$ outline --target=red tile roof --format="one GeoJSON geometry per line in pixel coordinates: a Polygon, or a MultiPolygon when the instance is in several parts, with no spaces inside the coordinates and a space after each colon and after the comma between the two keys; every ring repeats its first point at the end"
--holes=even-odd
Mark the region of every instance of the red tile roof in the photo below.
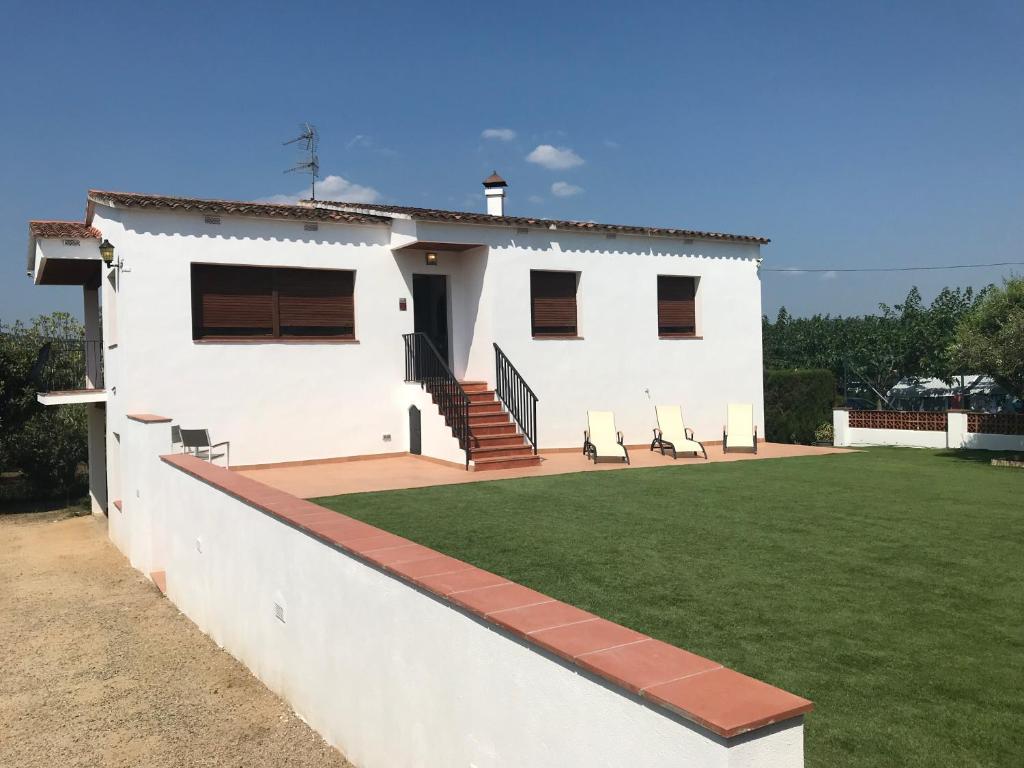
{"type": "Polygon", "coordinates": [[[251,216],[308,221],[321,221],[364,224],[388,223],[387,216],[315,208],[310,206],[222,200],[91,190],[88,194],[89,203],[99,203],[116,207],[179,211],[212,214],[251,216]]]}
{"type": "Polygon", "coordinates": [[[717,663],[580,610],[535,591],[391,533],[301,499],[230,470],[184,454],[161,455],[162,461],[338,550],[367,563],[525,641],[650,702],[728,739],[814,710],[811,701],[726,668],[717,663]]]}
{"type": "Polygon", "coordinates": [[[597,232],[714,240],[766,244],[771,241],[767,238],[758,236],[729,234],[687,229],[638,226],[511,216],[494,216],[489,214],[371,203],[353,203],[317,200],[303,202],[320,207],[328,206],[332,208],[379,215],[400,214],[417,220],[453,223],[462,223],[578,231],[592,231],[597,232]]]}
{"type": "Polygon", "coordinates": [[[98,239],[102,237],[99,230],[82,222],[68,221],[29,221],[30,234],[34,237],[41,238],[80,239],[98,239]]]}

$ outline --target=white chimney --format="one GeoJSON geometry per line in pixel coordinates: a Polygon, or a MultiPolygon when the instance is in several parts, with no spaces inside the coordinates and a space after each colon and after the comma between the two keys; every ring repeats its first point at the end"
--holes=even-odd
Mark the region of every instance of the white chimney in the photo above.
{"type": "Polygon", "coordinates": [[[508,185],[504,179],[502,179],[495,170],[490,177],[484,180],[485,193],[487,208],[487,214],[494,216],[504,216],[504,206],[505,190],[508,185]]]}

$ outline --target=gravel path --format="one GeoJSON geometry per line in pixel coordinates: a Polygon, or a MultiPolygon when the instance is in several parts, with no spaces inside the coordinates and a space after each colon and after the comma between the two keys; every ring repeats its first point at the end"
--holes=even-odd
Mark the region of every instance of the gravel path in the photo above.
{"type": "Polygon", "coordinates": [[[338,752],[329,746],[240,664],[201,633],[109,544],[102,522],[91,517],[69,518],[57,513],[0,515],[0,766],[63,768],[70,766],[126,766],[152,768],[194,766],[350,766],[338,752]]]}

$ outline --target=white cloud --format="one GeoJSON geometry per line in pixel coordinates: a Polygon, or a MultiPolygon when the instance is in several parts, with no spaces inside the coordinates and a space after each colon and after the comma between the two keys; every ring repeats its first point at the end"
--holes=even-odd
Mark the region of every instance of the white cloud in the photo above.
{"type": "Polygon", "coordinates": [[[483,131],[481,135],[482,138],[503,141],[511,141],[515,139],[518,134],[513,129],[505,128],[488,128],[483,131]]]}
{"type": "Polygon", "coordinates": [[[570,197],[581,193],[584,191],[582,187],[563,181],[556,181],[551,186],[551,193],[557,197],[570,197]]]}
{"type": "Polygon", "coordinates": [[[836,279],[838,275],[836,271],[829,271],[822,273],[821,278],[823,280],[832,280],[836,279]]]}
{"type": "Polygon", "coordinates": [[[526,160],[551,170],[562,170],[572,168],[584,164],[584,160],[570,148],[553,146],[548,144],[541,144],[526,156],[526,160]]]}
{"type": "MultiPolygon", "coordinates": [[[[328,175],[316,184],[317,199],[336,200],[347,202],[377,202],[381,196],[377,190],[371,187],[354,183],[338,175],[328,175]]],[[[301,200],[309,199],[311,195],[310,186],[293,194],[279,194],[264,198],[260,202],[280,204],[294,204],[301,200]]]]}
{"type": "Polygon", "coordinates": [[[618,149],[621,145],[616,141],[609,139],[605,139],[603,142],[604,146],[611,149],[618,149]]]}
{"type": "Polygon", "coordinates": [[[531,195],[527,198],[529,202],[536,204],[541,204],[545,202],[545,200],[542,196],[536,195],[531,195]]]}

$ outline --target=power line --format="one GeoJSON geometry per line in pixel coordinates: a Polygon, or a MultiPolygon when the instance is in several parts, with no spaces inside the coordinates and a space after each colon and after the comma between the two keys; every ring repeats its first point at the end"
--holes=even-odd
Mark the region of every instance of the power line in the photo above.
{"type": "Polygon", "coordinates": [[[975,264],[964,264],[940,266],[894,267],[862,268],[803,268],[799,267],[777,268],[762,268],[761,272],[802,273],[834,273],[875,272],[897,272],[920,271],[949,270],[1009,266],[1015,265],[1024,266],[1024,261],[1008,261],[1002,262],[975,264]]]}

